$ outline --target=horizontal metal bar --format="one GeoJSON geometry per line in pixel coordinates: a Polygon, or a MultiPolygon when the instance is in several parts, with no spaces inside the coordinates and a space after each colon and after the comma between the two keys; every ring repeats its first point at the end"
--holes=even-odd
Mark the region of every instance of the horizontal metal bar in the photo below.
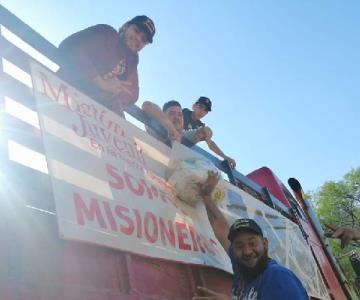
{"type": "Polygon", "coordinates": [[[17,66],[24,71],[28,73],[30,73],[30,68],[29,63],[31,59],[33,59],[31,56],[17,47],[0,35],[0,56],[4,58],[12,63],[17,66]]]}
{"type": "Polygon", "coordinates": [[[41,133],[39,129],[17,118],[12,116],[7,113],[3,113],[4,122],[3,127],[1,130],[7,137],[7,138],[12,140],[17,143],[23,145],[23,146],[39,153],[43,154],[45,153],[41,133]]]}
{"type": "Polygon", "coordinates": [[[5,96],[7,96],[12,99],[32,110],[36,111],[36,105],[32,89],[27,86],[9,75],[5,73],[0,72],[0,85],[1,93],[5,96]]]}
{"type": "Polygon", "coordinates": [[[0,5],[0,24],[5,26],[9,30],[15,34],[35,49],[44,54],[49,58],[55,62],[59,62],[59,57],[57,48],[53,45],[46,39],[36,32],[29,26],[18,18],[4,7],[5,6],[0,5]]]}
{"type": "MultiPolygon", "coordinates": [[[[23,206],[30,206],[50,212],[55,212],[55,207],[50,179],[48,175],[9,160],[5,162],[3,160],[0,164],[2,173],[7,175],[2,179],[1,192],[2,195],[6,195],[6,199],[1,201],[11,201],[14,205],[23,206]]],[[[5,205],[5,202],[1,202],[0,205],[5,205]]]]}

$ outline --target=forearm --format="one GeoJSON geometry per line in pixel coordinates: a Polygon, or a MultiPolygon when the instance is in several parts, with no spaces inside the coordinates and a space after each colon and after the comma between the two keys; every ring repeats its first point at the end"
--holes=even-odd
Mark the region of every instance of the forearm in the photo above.
{"type": "Polygon", "coordinates": [[[151,118],[154,119],[164,127],[167,129],[169,129],[173,126],[170,121],[167,117],[157,105],[149,101],[145,101],[142,106],[143,111],[151,118]]]}
{"type": "Polygon", "coordinates": [[[133,104],[138,100],[139,94],[139,86],[137,68],[135,67],[130,74],[126,80],[126,81],[131,83],[131,85],[127,87],[127,89],[130,93],[123,91],[118,95],[118,97],[122,103],[126,105],[133,104]]]}
{"type": "Polygon", "coordinates": [[[208,140],[207,143],[209,147],[210,151],[211,150],[218,155],[224,159],[228,158],[227,157],[223,152],[217,145],[214,141],[210,140],[208,140]]]}
{"type": "Polygon", "coordinates": [[[126,106],[132,104],[133,104],[138,100],[139,90],[138,86],[133,86],[135,87],[130,87],[129,89],[131,93],[124,92],[120,92],[118,96],[118,99],[126,106]]]}
{"type": "Polygon", "coordinates": [[[203,199],[210,223],[214,231],[216,237],[222,245],[224,247],[225,251],[228,251],[230,244],[227,238],[227,237],[229,230],[229,226],[227,221],[222,213],[218,207],[214,202],[211,197],[212,196],[203,196],[203,199]]]}

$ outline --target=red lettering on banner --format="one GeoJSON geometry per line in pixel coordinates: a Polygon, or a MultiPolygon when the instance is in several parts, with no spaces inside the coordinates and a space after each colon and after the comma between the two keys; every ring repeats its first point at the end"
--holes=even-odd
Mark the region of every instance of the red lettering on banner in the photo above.
{"type": "Polygon", "coordinates": [[[217,243],[213,240],[206,237],[202,234],[197,232],[192,225],[183,223],[178,221],[167,220],[149,211],[142,212],[135,208],[131,209],[121,205],[115,205],[108,201],[102,201],[101,206],[98,199],[90,198],[90,201],[85,201],[78,193],[74,193],[73,197],[75,209],[75,214],[77,219],[77,223],[82,226],[89,222],[96,222],[100,228],[110,230],[114,232],[119,232],[128,236],[133,236],[139,240],[143,239],[151,244],[160,243],[165,246],[176,248],[186,251],[200,252],[214,256],[220,255],[216,248],[217,243]]]}
{"type": "Polygon", "coordinates": [[[166,225],[164,219],[160,217],[159,219],[160,229],[161,240],[163,244],[164,245],[166,246],[167,244],[166,239],[169,241],[170,245],[172,245],[175,249],[175,240],[174,227],[172,221],[168,220],[168,228],[167,230],[166,225]],[[165,235],[166,237],[165,239],[165,235]]]}
{"type": "Polygon", "coordinates": [[[134,215],[135,213],[137,228],[137,236],[138,238],[142,238],[142,221],[140,213],[137,209],[133,209],[134,215]]]}
{"type": "Polygon", "coordinates": [[[145,232],[145,236],[149,243],[155,243],[158,239],[158,226],[156,218],[154,214],[150,212],[146,212],[145,214],[144,221],[145,232]]]}
{"type": "Polygon", "coordinates": [[[85,222],[84,215],[88,221],[94,221],[95,217],[97,221],[101,228],[105,228],[106,229],[107,227],[100,209],[97,199],[91,199],[90,202],[89,208],[87,207],[85,202],[83,200],[79,194],[75,193],[73,194],[73,198],[75,205],[75,209],[76,213],[77,221],[79,225],[85,225],[85,222]]]}
{"type": "Polygon", "coordinates": [[[140,181],[141,185],[145,187],[147,194],[147,196],[151,199],[152,199],[155,197],[153,196],[158,197],[158,192],[156,188],[155,188],[151,183],[150,188],[147,184],[144,179],[140,179],[140,181]]]}
{"type": "Polygon", "coordinates": [[[109,175],[113,177],[113,178],[117,180],[115,182],[109,181],[109,183],[112,188],[119,189],[124,189],[124,182],[121,176],[117,173],[118,169],[115,167],[109,164],[106,164],[106,169],[109,175]]]}
{"type": "Polygon", "coordinates": [[[107,218],[108,218],[111,228],[113,231],[117,231],[117,225],[116,223],[111,209],[109,203],[104,201],[103,204],[107,218]]]}
{"type": "Polygon", "coordinates": [[[135,227],[133,220],[127,215],[124,213],[129,213],[129,209],[125,207],[120,205],[116,205],[115,210],[116,215],[120,218],[127,223],[127,227],[125,226],[120,226],[120,231],[127,235],[130,235],[134,233],[135,227]]]}
{"type": "Polygon", "coordinates": [[[190,245],[185,243],[185,239],[189,238],[188,237],[186,225],[184,223],[176,222],[175,221],[178,236],[179,248],[183,250],[191,250],[191,246],[190,245]]]}
{"type": "Polygon", "coordinates": [[[168,203],[172,204],[175,208],[179,208],[178,207],[175,200],[173,195],[169,192],[157,189],[154,185],[148,182],[142,178],[137,178],[125,171],[122,177],[119,173],[119,170],[114,166],[110,164],[106,164],[105,167],[107,172],[111,177],[112,180],[107,181],[111,187],[117,190],[123,190],[126,186],[134,195],[138,196],[142,196],[146,195],[148,199],[161,199],[163,203],[168,203]]]}
{"type": "Polygon", "coordinates": [[[205,246],[204,248],[203,242],[204,244],[203,237],[203,236],[199,234],[196,233],[196,239],[202,253],[206,253],[205,246]]]}
{"type": "Polygon", "coordinates": [[[194,229],[191,225],[187,226],[189,227],[189,230],[193,245],[193,251],[199,251],[198,246],[196,239],[196,234],[194,229]]]}
{"type": "Polygon", "coordinates": [[[40,74],[41,79],[43,88],[42,92],[54,101],[61,103],[60,99],[62,99],[65,101],[61,104],[64,104],[67,109],[71,110],[71,109],[69,101],[68,88],[65,84],[61,84],[59,85],[57,93],[56,92],[53,88],[53,87],[50,83],[47,77],[43,72],[39,72],[40,74]],[[50,91],[50,95],[48,92],[47,86],[48,87],[50,91]],[[60,98],[60,96],[62,93],[64,97],[60,98]]]}
{"type": "Polygon", "coordinates": [[[128,187],[132,192],[138,196],[143,196],[144,194],[144,189],[143,184],[142,186],[140,182],[138,182],[136,178],[127,172],[124,172],[125,181],[128,187]],[[133,183],[136,185],[135,187],[133,184],[133,183]]]}

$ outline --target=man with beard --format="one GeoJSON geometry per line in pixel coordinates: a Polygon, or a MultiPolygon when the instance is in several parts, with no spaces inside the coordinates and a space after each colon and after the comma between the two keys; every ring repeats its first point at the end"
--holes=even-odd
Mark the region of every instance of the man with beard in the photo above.
{"type": "Polygon", "coordinates": [[[253,219],[238,219],[229,227],[225,218],[210,196],[218,181],[218,175],[210,172],[207,181],[200,186],[203,199],[211,225],[217,238],[229,255],[232,263],[234,274],[231,296],[218,293],[210,289],[203,287],[198,287],[197,292],[199,293],[192,300],[227,300],[231,299],[246,300],[279,300],[283,299],[300,300],[308,300],[309,298],[305,289],[300,281],[293,272],[279,264],[268,256],[268,241],[263,235],[262,229],[253,219]]]}

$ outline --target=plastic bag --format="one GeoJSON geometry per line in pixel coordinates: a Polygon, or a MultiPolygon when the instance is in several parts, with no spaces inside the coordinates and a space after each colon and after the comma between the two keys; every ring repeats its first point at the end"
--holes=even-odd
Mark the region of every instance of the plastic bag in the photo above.
{"type": "MultiPolygon", "coordinates": [[[[187,203],[192,206],[195,206],[198,201],[201,201],[201,197],[200,193],[199,184],[204,183],[208,176],[208,171],[220,172],[209,160],[195,158],[197,159],[188,159],[176,162],[174,165],[174,170],[168,179],[168,183],[174,186],[177,195],[179,199],[187,203]]],[[[219,203],[225,198],[226,194],[226,187],[220,173],[220,179],[211,196],[215,203],[219,203]]]]}

